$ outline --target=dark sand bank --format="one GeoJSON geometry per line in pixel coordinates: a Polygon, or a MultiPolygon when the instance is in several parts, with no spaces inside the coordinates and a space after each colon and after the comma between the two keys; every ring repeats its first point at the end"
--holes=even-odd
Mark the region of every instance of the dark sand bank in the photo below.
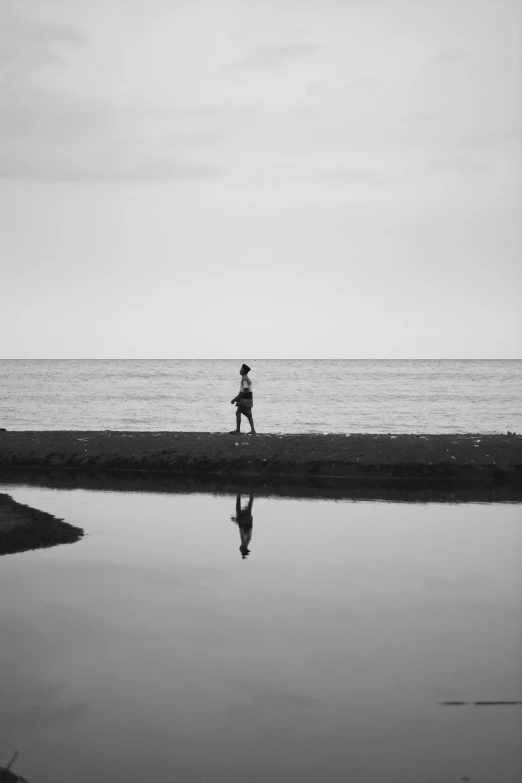
{"type": "Polygon", "coordinates": [[[16,502],[8,494],[0,494],[0,555],[9,554],[53,546],[58,544],[73,543],[79,540],[84,533],[81,529],[68,524],[47,513],[16,502]]]}
{"type": "Polygon", "coordinates": [[[291,479],[380,478],[501,481],[522,479],[522,437],[503,435],[367,435],[259,435],[255,437],[217,433],[73,431],[36,431],[32,432],[0,432],[0,468],[75,469],[92,471],[117,470],[163,471],[188,476],[226,476],[240,478],[291,479]]]}

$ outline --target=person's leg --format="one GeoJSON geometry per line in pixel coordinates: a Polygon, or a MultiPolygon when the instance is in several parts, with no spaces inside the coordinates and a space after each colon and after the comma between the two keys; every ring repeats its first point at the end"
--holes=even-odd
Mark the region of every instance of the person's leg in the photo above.
{"type": "Polygon", "coordinates": [[[241,418],[241,412],[239,407],[237,407],[236,410],[236,428],[234,431],[230,431],[229,435],[230,434],[239,434],[240,432],[241,418]]]}
{"type": "Polygon", "coordinates": [[[253,416],[251,411],[250,411],[246,414],[251,428],[251,433],[252,435],[256,435],[256,433],[254,425],[253,416]]]}

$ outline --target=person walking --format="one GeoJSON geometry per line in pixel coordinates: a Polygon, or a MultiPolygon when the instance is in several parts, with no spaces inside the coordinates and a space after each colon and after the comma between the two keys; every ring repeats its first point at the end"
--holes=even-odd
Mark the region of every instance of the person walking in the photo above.
{"type": "Polygon", "coordinates": [[[250,425],[251,432],[247,434],[256,435],[252,413],[253,403],[252,382],[248,375],[251,368],[244,363],[239,371],[241,376],[240,389],[239,394],[231,400],[231,404],[236,404],[237,408],[236,413],[236,429],[228,434],[239,434],[241,426],[241,414],[246,417],[250,425]]]}

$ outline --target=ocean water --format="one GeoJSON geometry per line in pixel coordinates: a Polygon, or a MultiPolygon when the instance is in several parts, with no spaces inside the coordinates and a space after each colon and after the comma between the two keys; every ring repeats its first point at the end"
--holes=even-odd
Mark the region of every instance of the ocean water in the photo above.
{"type": "MultiPolygon", "coordinates": [[[[252,369],[255,425],[259,433],[345,433],[366,432],[425,433],[466,432],[496,433],[522,430],[522,360],[257,360],[245,357],[252,369]]],[[[235,407],[230,404],[239,387],[239,367],[244,359],[230,360],[0,360],[1,385],[0,400],[0,426],[12,430],[134,430],[227,431],[235,426],[235,407]]]]}

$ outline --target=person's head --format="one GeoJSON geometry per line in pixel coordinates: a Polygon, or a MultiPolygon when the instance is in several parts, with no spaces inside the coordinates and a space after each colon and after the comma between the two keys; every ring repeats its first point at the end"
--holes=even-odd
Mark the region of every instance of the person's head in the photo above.
{"type": "Polygon", "coordinates": [[[248,365],[244,364],[243,364],[240,369],[240,375],[247,375],[251,368],[248,365]]]}

